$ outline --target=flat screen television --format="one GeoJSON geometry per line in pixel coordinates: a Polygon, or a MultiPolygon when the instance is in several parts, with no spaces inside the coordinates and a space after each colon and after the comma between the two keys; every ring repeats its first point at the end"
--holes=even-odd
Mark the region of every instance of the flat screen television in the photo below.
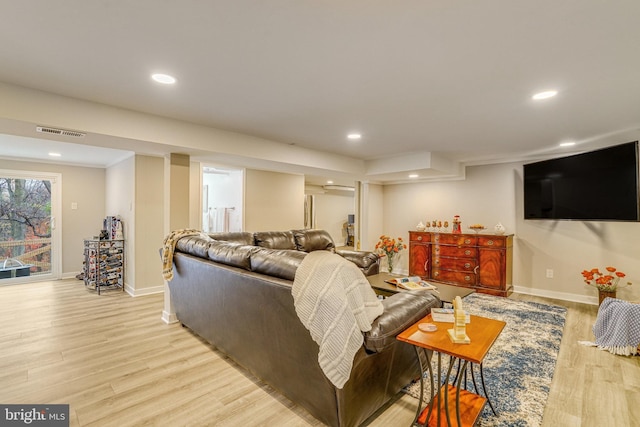
{"type": "Polygon", "coordinates": [[[635,141],[585,153],[537,162],[524,165],[524,218],[529,220],[538,219],[595,221],[640,221],[638,141],[635,141]]]}

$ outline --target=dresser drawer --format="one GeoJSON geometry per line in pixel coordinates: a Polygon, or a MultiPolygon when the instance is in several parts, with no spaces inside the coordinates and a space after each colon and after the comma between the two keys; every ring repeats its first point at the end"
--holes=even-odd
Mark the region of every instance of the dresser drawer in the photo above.
{"type": "Polygon", "coordinates": [[[449,270],[469,272],[473,272],[478,265],[475,259],[455,258],[442,258],[439,256],[434,257],[433,266],[434,268],[438,268],[442,270],[449,270]]]}
{"type": "Polygon", "coordinates": [[[432,271],[432,279],[437,281],[457,283],[458,284],[470,286],[475,286],[476,282],[476,275],[472,273],[451,271],[447,270],[442,270],[438,268],[434,267],[432,271]]]}
{"type": "Polygon", "coordinates": [[[412,242],[417,242],[426,243],[430,242],[431,238],[431,237],[430,233],[413,231],[409,231],[409,241],[412,242]]]}
{"type": "Polygon", "coordinates": [[[468,245],[475,246],[478,238],[474,236],[465,235],[447,234],[441,234],[437,233],[432,235],[432,243],[437,244],[464,245],[468,245]]]}
{"type": "Polygon", "coordinates": [[[463,258],[477,258],[477,249],[474,247],[463,247],[440,245],[433,245],[432,249],[432,253],[434,258],[438,256],[452,257],[463,258]]]}
{"type": "Polygon", "coordinates": [[[506,238],[501,236],[482,236],[478,238],[478,246],[487,247],[503,248],[506,247],[506,238]]]}

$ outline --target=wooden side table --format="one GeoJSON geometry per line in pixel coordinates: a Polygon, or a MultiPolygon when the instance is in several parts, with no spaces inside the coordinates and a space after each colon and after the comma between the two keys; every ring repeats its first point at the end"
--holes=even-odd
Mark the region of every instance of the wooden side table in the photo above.
{"type": "Polygon", "coordinates": [[[407,329],[397,336],[398,340],[408,343],[414,346],[421,368],[421,389],[417,412],[413,424],[439,426],[442,418],[446,418],[448,427],[452,425],[451,419],[454,415],[458,426],[471,426],[475,425],[483,408],[487,401],[488,395],[482,380],[485,397],[466,390],[461,390],[461,382],[465,374],[468,363],[480,365],[480,371],[483,379],[482,364],[484,358],[505,326],[505,322],[498,320],[471,315],[470,322],[466,326],[466,332],[472,342],[468,344],[453,344],[448,336],[447,330],[453,327],[453,323],[441,322],[434,322],[430,314],[407,329]],[[441,359],[443,354],[451,356],[448,370],[443,386],[439,388],[439,393],[434,397],[434,375],[429,357],[427,368],[431,378],[431,398],[428,407],[421,412],[425,370],[420,361],[420,349],[431,350],[436,353],[438,358],[436,380],[439,385],[442,377],[442,363],[441,359]],[[456,359],[460,361],[462,365],[454,385],[449,385],[453,364],[456,359]],[[423,332],[418,329],[419,323],[434,323],[439,328],[434,332],[423,332]],[[450,409],[449,402],[450,398],[455,400],[455,406],[450,409]],[[437,403],[433,401],[436,396],[437,403]],[[437,405],[434,412],[434,404],[437,405]]]}

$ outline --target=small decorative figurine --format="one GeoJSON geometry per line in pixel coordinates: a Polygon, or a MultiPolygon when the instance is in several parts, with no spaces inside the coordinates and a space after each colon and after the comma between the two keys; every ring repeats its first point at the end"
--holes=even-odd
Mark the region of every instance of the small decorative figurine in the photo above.
{"type": "Polygon", "coordinates": [[[453,329],[448,329],[448,334],[450,338],[453,343],[466,344],[470,344],[470,339],[466,333],[466,316],[462,306],[462,302],[460,296],[456,296],[453,302],[454,312],[454,325],[453,329]]]}
{"type": "Polygon", "coordinates": [[[453,226],[452,233],[460,234],[461,232],[461,225],[460,216],[455,214],[452,225],[453,226]]]}
{"type": "Polygon", "coordinates": [[[124,239],[122,221],[118,219],[116,226],[115,239],[121,240],[124,239]]]}
{"type": "Polygon", "coordinates": [[[494,230],[495,234],[501,235],[505,233],[505,228],[500,222],[495,225],[494,230]]]}

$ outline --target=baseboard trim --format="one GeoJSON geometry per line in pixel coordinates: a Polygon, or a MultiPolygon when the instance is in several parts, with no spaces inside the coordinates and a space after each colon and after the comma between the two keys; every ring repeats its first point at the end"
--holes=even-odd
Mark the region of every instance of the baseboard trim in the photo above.
{"type": "Polygon", "coordinates": [[[179,321],[175,313],[170,313],[166,311],[163,310],[162,315],[162,321],[168,324],[171,324],[176,323],[179,321]]]}
{"type": "Polygon", "coordinates": [[[61,279],[67,279],[76,278],[77,275],[81,273],[81,271],[78,271],[74,272],[70,272],[64,273],[61,275],[61,279]]]}
{"type": "Polygon", "coordinates": [[[152,294],[163,293],[164,291],[164,286],[157,286],[142,288],[141,289],[133,288],[127,284],[125,284],[125,291],[133,297],[143,296],[152,294]]]}
{"type": "Polygon", "coordinates": [[[569,293],[545,290],[518,286],[514,286],[514,292],[516,293],[528,295],[537,296],[560,300],[594,305],[598,305],[598,299],[595,295],[594,297],[569,293]]]}

